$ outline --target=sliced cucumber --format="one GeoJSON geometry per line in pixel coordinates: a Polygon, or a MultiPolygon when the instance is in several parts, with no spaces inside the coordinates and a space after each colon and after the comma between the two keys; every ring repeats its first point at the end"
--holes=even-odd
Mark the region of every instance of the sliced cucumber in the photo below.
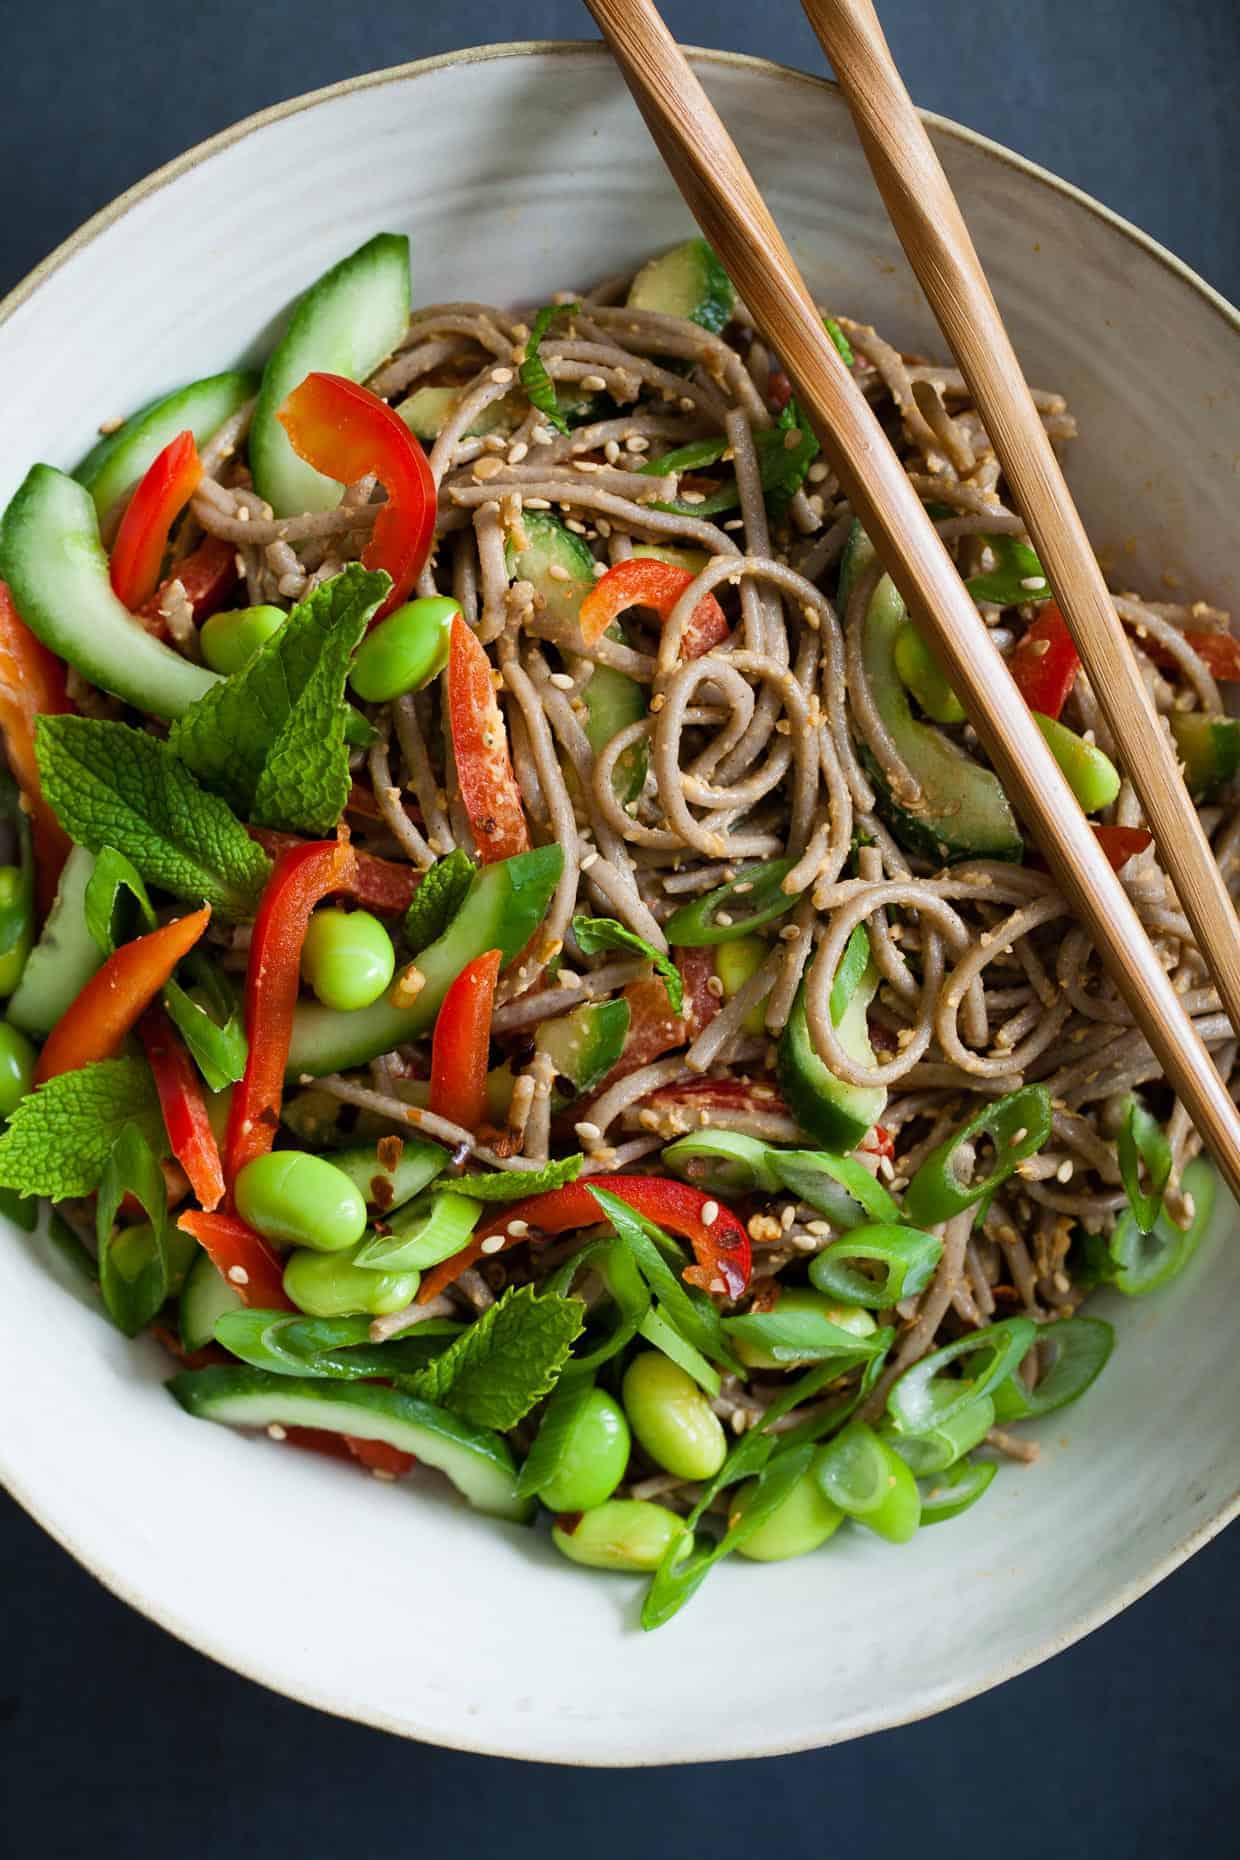
{"type": "Polygon", "coordinates": [[[385,1214],[402,1206],[429,1185],[448,1163],[449,1153],[436,1143],[411,1137],[403,1137],[401,1153],[393,1169],[387,1169],[380,1163],[376,1145],[355,1146],[332,1152],[331,1160],[360,1190],[369,1204],[385,1214]]]}
{"type": "Polygon", "coordinates": [[[301,1003],[297,1009],[287,1070],[290,1081],[358,1066],[408,1040],[415,1039],[432,1024],[449,985],[465,965],[489,949],[499,948],[505,965],[518,955],[540,924],[562,871],[563,853],[558,844],[540,847],[482,868],[473,879],[465,899],[443,935],[418,955],[415,962],[425,981],[410,1007],[396,1006],[388,994],[368,1008],[350,1012],[332,1010],[315,1003],[301,1003]]]}
{"type": "Polygon", "coordinates": [[[303,1426],[383,1441],[444,1473],[474,1508],[505,1519],[524,1520],[533,1504],[515,1496],[516,1469],[510,1451],[499,1435],[470,1427],[443,1409],[396,1390],[368,1383],[346,1383],[283,1376],[254,1369],[221,1366],[175,1376],[166,1386],[191,1416],[241,1427],[303,1426]]]}
{"type": "Polygon", "coordinates": [[[621,1055],[630,1022],[630,1009],[627,1000],[616,1000],[583,1004],[565,1015],[541,1023],[535,1038],[536,1048],[550,1057],[558,1073],[572,1084],[577,1094],[588,1092],[610,1071],[621,1055]]]}
{"type": "Polygon", "coordinates": [[[583,539],[568,530],[558,518],[541,512],[525,511],[521,520],[528,546],[517,552],[510,543],[506,557],[510,579],[529,581],[543,599],[548,616],[556,623],[576,626],[582,599],[595,583],[595,559],[583,539]]]}
{"type": "MultiPolygon", "coordinates": [[[[434,441],[459,403],[465,390],[464,386],[422,386],[395,408],[396,413],[419,439],[434,441]]],[[[482,436],[495,431],[511,431],[519,421],[522,410],[510,396],[506,395],[478,413],[466,431],[469,436],[482,436]]]]}
{"type": "Polygon", "coordinates": [[[1198,801],[1210,799],[1240,771],[1240,720],[1206,715],[1200,712],[1173,713],[1170,721],[1177,752],[1184,765],[1185,781],[1193,798],[1198,801]]]}
{"type": "Polygon", "coordinates": [[[21,617],[38,638],[91,682],[144,712],[172,720],[217,682],[216,675],[182,657],[146,631],[114,596],[91,495],[74,479],[46,464],[33,466],[6,510],[0,532],[0,577],[8,582],[21,617]]]}
{"type": "Polygon", "coordinates": [[[324,371],[364,381],[396,347],[407,327],[410,313],[409,241],[404,235],[378,234],[323,275],[298,302],[284,336],[266,363],[249,439],[249,460],[256,489],[279,517],[334,508],[341,496],[341,485],[314,470],[296,455],[276,415],[288,396],[312,371],[324,371]]]}
{"type": "Polygon", "coordinates": [[[179,1324],[181,1344],[188,1354],[196,1352],[214,1341],[216,1319],[226,1313],[242,1308],[245,1302],[240,1293],[217,1268],[206,1253],[200,1251],[190,1266],[179,1300],[179,1324]]]}
{"type": "Polygon", "coordinates": [[[678,567],[696,577],[711,559],[705,551],[678,546],[637,543],[633,545],[632,552],[634,557],[659,561],[674,567],[678,567]]]}
{"type": "Polygon", "coordinates": [[[626,300],[631,307],[692,320],[711,333],[719,333],[731,318],[736,297],[726,271],[706,240],[697,236],[648,261],[635,275],[626,300]]]}
{"type": "MultiPolygon", "coordinates": [[[[827,1068],[812,1044],[801,987],[777,1050],[777,1072],[783,1094],[800,1127],[832,1150],[850,1151],[881,1116],[887,1097],[886,1088],[848,1085],[827,1068]]],[[[860,1062],[872,1064],[874,1057],[868,1034],[867,1011],[878,986],[878,973],[870,958],[868,935],[860,925],[850,939],[831,991],[831,1017],[845,1051],[860,1062]]]]}
{"type": "MultiPolygon", "coordinates": [[[[921,786],[923,799],[916,813],[897,803],[872,757],[865,755],[866,766],[881,794],[882,810],[897,838],[910,850],[940,863],[973,856],[1020,861],[1024,842],[997,774],[978,763],[939,729],[915,719],[896,662],[896,642],[908,621],[906,608],[889,576],[881,577],[866,613],[862,645],[863,660],[874,703],[903,761],[921,786]]],[[[867,538],[853,531],[846,568],[853,582],[874,555],[867,538]]]]}
{"type": "Polygon", "coordinates": [[[24,1032],[40,1039],[49,1034],[76,996],[102,965],[105,953],[87,928],[84,911],[85,891],[95,867],[95,856],[84,847],[73,846],[62,872],[57,893],[38,940],[28,957],[19,985],[10,1000],[7,1018],[24,1032]]]}
{"type": "Polygon", "coordinates": [[[159,453],[180,433],[189,429],[200,447],[258,391],[258,376],[242,370],[215,375],[187,385],[147,405],[111,434],[100,439],[72,474],[91,495],[100,519],[139,481],[159,453]]]}

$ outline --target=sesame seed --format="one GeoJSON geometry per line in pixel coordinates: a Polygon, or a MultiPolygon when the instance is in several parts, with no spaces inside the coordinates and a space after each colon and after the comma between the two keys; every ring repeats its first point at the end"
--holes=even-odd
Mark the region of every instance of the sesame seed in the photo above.
{"type": "Polygon", "coordinates": [[[580,860],[580,869],[584,872],[589,870],[593,864],[597,862],[599,855],[596,851],[592,851],[580,860]]]}
{"type": "Polygon", "coordinates": [[[724,984],[721,978],[716,974],[712,974],[707,980],[707,991],[717,998],[722,998],[725,992],[724,984]]]}
{"type": "Polygon", "coordinates": [[[509,465],[517,465],[528,455],[528,444],[523,441],[514,445],[507,454],[507,461],[509,465]]]}
{"type": "Polygon", "coordinates": [[[508,367],[496,367],[490,371],[490,381],[500,385],[506,385],[512,382],[514,378],[513,370],[508,367]]]}
{"type": "Polygon", "coordinates": [[[694,412],[696,408],[696,402],[691,396],[680,396],[678,403],[680,410],[689,413],[694,412]]]}
{"type": "Polygon", "coordinates": [[[666,694],[662,693],[655,693],[651,699],[649,708],[652,714],[657,714],[662,711],[666,704],[666,694]]]}
{"type": "Polygon", "coordinates": [[[637,434],[626,435],[625,444],[630,451],[637,452],[643,452],[649,449],[649,440],[645,437],[637,434]]]}
{"type": "Polygon", "coordinates": [[[734,895],[740,896],[749,893],[753,888],[752,881],[745,880],[736,883],[734,886],[734,895]]]}
{"type": "Polygon", "coordinates": [[[548,568],[548,574],[551,579],[568,582],[571,578],[569,572],[561,564],[552,563],[548,568]]]}
{"type": "Polygon", "coordinates": [[[586,459],[574,459],[572,463],[574,469],[584,473],[595,473],[601,469],[597,461],[593,461],[586,459]]]}
{"type": "Polygon", "coordinates": [[[807,1223],[807,1231],[810,1235],[821,1238],[829,1237],[831,1232],[830,1224],[822,1220],[812,1220],[807,1223]]]}
{"type": "Polygon", "coordinates": [[[796,450],[802,442],[802,434],[799,428],[792,427],[785,434],[783,442],[784,449],[789,451],[796,450]]]}
{"type": "Polygon", "coordinates": [[[492,454],[488,454],[475,461],[472,468],[472,475],[477,480],[487,480],[494,477],[504,470],[503,460],[492,454]]]}
{"type": "Polygon", "coordinates": [[[807,476],[810,483],[822,483],[829,474],[829,467],[820,461],[816,461],[809,468],[807,476]]]}
{"type": "Polygon", "coordinates": [[[528,497],[524,500],[524,507],[528,510],[549,510],[551,506],[550,500],[538,497],[528,497]]]}
{"type": "Polygon", "coordinates": [[[593,565],[592,573],[596,579],[601,577],[608,572],[608,565],[600,561],[596,561],[593,565]]]}
{"type": "Polygon", "coordinates": [[[1046,577],[1035,576],[1021,578],[1020,585],[1023,589],[1031,591],[1038,591],[1047,587],[1046,577]]]}
{"type": "Polygon", "coordinates": [[[496,1234],[487,1237],[481,1243],[481,1252],[485,1255],[493,1255],[503,1250],[505,1243],[505,1234],[496,1234]]]}
{"type": "Polygon", "coordinates": [[[701,1219],[704,1225],[709,1226],[714,1224],[718,1217],[720,1212],[719,1204],[713,1200],[704,1203],[701,1209],[701,1219]]]}
{"type": "Polygon", "coordinates": [[[571,675],[563,672],[554,672],[549,675],[548,682],[558,690],[569,691],[574,688],[574,681],[571,675]]]}
{"type": "Polygon", "coordinates": [[[780,939],[789,942],[798,941],[802,933],[800,926],[793,924],[787,924],[779,932],[780,939]]]}
{"type": "Polygon", "coordinates": [[[273,1440],[278,1441],[284,1441],[287,1437],[287,1433],[285,1428],[277,1423],[270,1423],[266,1430],[269,1437],[273,1440]]]}
{"type": "Polygon", "coordinates": [[[680,495],[680,500],[687,505],[697,505],[705,502],[705,493],[687,490],[681,490],[680,495]]]}
{"type": "Polygon", "coordinates": [[[786,1205],[782,1208],[779,1218],[782,1231],[787,1232],[793,1224],[795,1217],[795,1206],[791,1203],[786,1205]]]}
{"type": "Polygon", "coordinates": [[[249,1283],[249,1275],[247,1269],[240,1265],[234,1265],[228,1269],[227,1276],[230,1282],[243,1287],[249,1283]]]}
{"type": "Polygon", "coordinates": [[[601,392],[606,390],[607,384],[603,376],[596,374],[591,374],[581,378],[580,384],[581,388],[589,392],[601,392]]]}
{"type": "Polygon", "coordinates": [[[1074,1174],[1074,1165],[1071,1159],[1065,1159],[1056,1170],[1056,1180],[1062,1184],[1069,1182],[1074,1174]]]}
{"type": "Polygon", "coordinates": [[[732,926],[734,922],[733,916],[729,913],[725,911],[718,911],[715,915],[715,921],[718,926],[726,928],[732,926]]]}
{"type": "Polygon", "coordinates": [[[583,1143],[591,1143],[601,1141],[602,1131],[594,1122],[582,1121],[575,1124],[575,1133],[583,1143]]]}

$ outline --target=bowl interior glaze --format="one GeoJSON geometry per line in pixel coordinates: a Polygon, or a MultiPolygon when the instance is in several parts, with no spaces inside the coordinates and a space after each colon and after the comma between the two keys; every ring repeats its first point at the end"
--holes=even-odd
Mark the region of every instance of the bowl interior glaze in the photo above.
{"type": "MultiPolygon", "coordinates": [[[[1237,1294],[1236,1213],[1229,1203],[1187,1277],[1151,1303],[1102,1306],[1121,1329],[1112,1366],[1084,1404],[1044,1423],[1037,1466],[1005,1469],[978,1510],[900,1550],[845,1532],[824,1553],[782,1566],[724,1565],[678,1621],[652,1637],[636,1630],[639,1585],[569,1567],[542,1536],[478,1519],[434,1489],[385,1486],[342,1467],[191,1421],[159,1390],[168,1364],[154,1346],[127,1344],[61,1276],[42,1244],[13,1232],[0,1250],[0,1470],[22,1504],[117,1593],[205,1652],[275,1688],[335,1712],[433,1742],[526,1758],[623,1765],[758,1755],[824,1744],[937,1710],[1040,1661],[1126,1604],[1208,1538],[1236,1510],[1240,1364],[1228,1309],[1237,1294]]],[[[191,378],[265,352],[282,308],[326,266],[378,228],[412,234],[415,299],[531,300],[593,281],[686,234],[688,220],[621,83],[598,46],[500,47],[378,75],[269,112],[175,163],[87,227],[0,308],[0,505],[35,457],[72,467],[101,421],[191,378]]],[[[1090,201],[992,145],[939,120],[931,126],[1031,380],[1064,390],[1082,425],[1069,470],[1094,538],[1126,586],[1189,589],[1226,607],[1240,604],[1232,523],[1240,442],[1235,389],[1237,314],[1174,260],[1090,201]]],[[[905,346],[942,354],[833,87],[759,62],[705,52],[698,65],[819,295],[905,346]]]]}

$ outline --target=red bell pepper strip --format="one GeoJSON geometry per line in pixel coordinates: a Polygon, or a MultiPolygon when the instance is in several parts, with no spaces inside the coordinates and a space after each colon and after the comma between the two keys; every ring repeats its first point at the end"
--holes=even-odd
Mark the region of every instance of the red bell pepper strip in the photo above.
{"type": "Polygon", "coordinates": [[[687,1113],[694,1117],[701,1112],[709,1112],[712,1127],[727,1128],[729,1118],[734,1119],[738,1127],[745,1128],[743,1118],[759,1116],[789,1116],[790,1112],[776,1087],[760,1078],[753,1080],[726,1078],[687,1078],[648,1093],[641,1101],[642,1107],[658,1113],[687,1113]]]}
{"type": "Polygon", "coordinates": [[[348,841],[332,840],[294,845],[278,857],[262,898],[252,934],[247,973],[245,1007],[249,1052],[244,1076],[234,1089],[225,1148],[225,1176],[230,1192],[242,1167],[271,1149],[278,1124],[299,984],[301,952],[311,914],[326,895],[354,889],[358,861],[348,841]]]}
{"type": "Polygon", "coordinates": [[[1147,829],[1104,825],[1090,823],[1098,842],[1113,870],[1120,871],[1130,858],[1146,850],[1153,842],[1153,836],[1147,829]]]}
{"type": "MultiPolygon", "coordinates": [[[[1214,678],[1226,682],[1240,681],[1240,639],[1229,633],[1218,631],[1185,631],[1182,638],[1199,655],[1214,678]]],[[[1139,641],[1140,648],[1157,666],[1172,670],[1178,663],[1171,652],[1160,642],[1148,636],[1139,641]]]]}
{"type": "MultiPolygon", "coordinates": [[[[708,948],[681,948],[674,953],[685,987],[685,1016],[673,1013],[662,978],[653,975],[628,984],[621,993],[630,1010],[629,1027],[621,1057],[596,1090],[595,1096],[621,1079],[697,1036],[720,1009],[721,1001],[707,986],[715,971],[713,955],[708,948]]],[[[579,1114],[587,1114],[583,1106],[579,1114]]]]}
{"type": "Polygon", "coordinates": [[[58,880],[72,843],[43,797],[35,752],[35,720],[38,715],[60,714],[73,709],[67,693],[66,666],[36,638],[20,618],[7,584],[0,580],[0,723],[11,769],[30,811],[36,870],[36,894],[40,915],[45,915],[55,897],[58,880]]]}
{"type": "MultiPolygon", "coordinates": [[[[404,915],[422,875],[411,867],[358,850],[355,854],[356,872],[353,882],[347,888],[353,900],[364,908],[383,915],[404,915]]],[[[297,836],[276,830],[250,826],[247,830],[273,861],[289,850],[307,844],[297,836]]]]}
{"type": "Polygon", "coordinates": [[[34,1072],[36,1085],[92,1062],[112,1058],[189,950],[199,941],[211,917],[210,907],[204,907],[119,947],[84,987],[55,1026],[44,1045],[34,1072]]]}
{"type": "MultiPolygon", "coordinates": [[[[751,1269],[750,1237],[741,1221],[718,1198],[688,1184],[665,1177],[620,1175],[603,1177],[599,1184],[662,1228],[689,1240],[697,1263],[685,1268],[683,1278],[705,1290],[717,1290],[721,1281],[729,1297],[739,1297],[748,1283],[751,1269]],[[709,1222],[702,1217],[713,1208],[714,1214],[709,1222]]],[[[527,1238],[527,1232],[511,1233],[515,1223],[542,1235],[560,1234],[599,1223],[601,1210],[585,1181],[579,1182],[513,1203],[479,1227],[465,1248],[424,1275],[417,1297],[419,1303],[429,1302],[483,1254],[483,1242],[500,1235],[508,1246],[527,1238]]]]}
{"type": "Polygon", "coordinates": [[[172,582],[178,581],[192,610],[194,621],[200,624],[223,607],[239,580],[236,546],[220,537],[209,536],[174,566],[173,571],[139,607],[137,613],[147,631],[160,638],[167,636],[167,623],[160,611],[160,603],[172,582]]]}
{"type": "Polygon", "coordinates": [[[1054,720],[1058,719],[1081,665],[1079,654],[1057,603],[1053,599],[1044,605],[1010,655],[1008,665],[1019,690],[1030,708],[1054,720]]]}
{"type": "Polygon", "coordinates": [[[225,1187],[219,1149],[208,1118],[201,1082],[187,1050],[161,1006],[151,1006],[143,1016],[137,1028],[154,1077],[165,1126],[174,1156],[185,1172],[197,1200],[205,1211],[213,1211],[224,1197],[225,1187]]]}
{"type": "Polygon", "coordinates": [[[284,1291],[282,1266],[263,1238],[236,1215],[216,1211],[187,1210],[179,1216],[178,1227],[197,1239],[216,1267],[240,1295],[246,1305],[253,1308],[292,1311],[297,1309],[284,1291]]]}
{"type": "Polygon", "coordinates": [[[439,1009],[433,1031],[429,1107],[432,1112],[475,1132],[482,1122],[486,1111],[487,1069],[495,991],[502,960],[501,950],[491,949],[467,964],[452,982],[439,1009]]]}
{"type": "Polygon", "coordinates": [[[397,414],[371,391],[340,375],[313,372],[289,395],[277,415],[299,457],[324,474],[346,485],[374,472],[387,492],[361,560],[368,569],[387,571],[394,586],[375,616],[376,622],[406,600],[431,550],[437,507],[437,491],[424,450],[397,414]]]}
{"type": "Polygon", "coordinates": [[[202,478],[202,467],[192,430],[180,434],[159,453],[135,489],[120,524],[111,553],[110,572],[113,591],[124,606],[136,612],[157,587],[171,527],[196,490],[202,478]]]}
{"type": "MultiPolygon", "coordinates": [[[[596,582],[582,600],[578,616],[584,642],[594,644],[621,613],[634,606],[652,609],[665,625],[676,604],[695,577],[682,568],[656,560],[636,557],[616,564],[596,582]]],[[[696,606],[683,635],[680,657],[687,661],[701,656],[725,639],[730,627],[715,595],[707,593],[696,606]]]]}
{"type": "Polygon", "coordinates": [[[456,772],[462,799],[476,841],[480,861],[486,865],[529,849],[530,841],[519,790],[511,765],[505,724],[496,697],[490,662],[483,646],[460,615],[453,618],[447,674],[448,709],[456,772]]]}
{"type": "Polygon", "coordinates": [[[408,1472],[415,1463],[415,1456],[392,1446],[385,1441],[344,1435],[342,1439],[349,1453],[363,1466],[373,1474],[382,1478],[396,1479],[408,1472]]]}

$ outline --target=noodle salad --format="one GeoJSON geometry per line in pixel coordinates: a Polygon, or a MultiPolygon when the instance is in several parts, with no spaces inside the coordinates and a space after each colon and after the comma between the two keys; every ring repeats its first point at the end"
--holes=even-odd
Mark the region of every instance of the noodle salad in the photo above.
{"type": "MultiPolygon", "coordinates": [[[[642,1624],[668,1621],[726,1554],[773,1561],[815,1550],[849,1523],[900,1544],[981,1499],[1003,1459],[1037,1459],[1024,1424],[1081,1397],[1108,1362],[1112,1326],[1082,1306],[1099,1285],[1141,1297],[1184,1270],[1208,1227],[1216,1182],[1190,1121],[1027,836],[941,668],[856,521],[784,374],[706,243],[695,238],[594,289],[521,311],[463,301],[411,310],[408,241],[382,233],[336,264],[296,305],[262,372],[211,375],[105,426],[75,474],[35,464],[0,528],[0,714],[9,760],[0,891],[0,1186],[6,1214],[32,1231],[50,1201],[48,1238],[125,1335],[149,1332],[180,1362],[168,1388],[187,1413],[342,1457],[394,1481],[422,1461],[493,1517],[544,1520],[570,1561],[649,1575],[642,1624]]],[[[1030,708],[1226,1078],[1237,1047],[968,390],[957,371],[897,351],[867,324],[823,310],[832,341],[882,421],[1030,708]]],[[[1114,602],[1225,875],[1240,884],[1239,732],[1220,696],[1240,665],[1225,613],[1116,592],[1114,602]]],[[[1076,432],[1061,395],[1034,395],[1056,443],[1076,432]]]]}

